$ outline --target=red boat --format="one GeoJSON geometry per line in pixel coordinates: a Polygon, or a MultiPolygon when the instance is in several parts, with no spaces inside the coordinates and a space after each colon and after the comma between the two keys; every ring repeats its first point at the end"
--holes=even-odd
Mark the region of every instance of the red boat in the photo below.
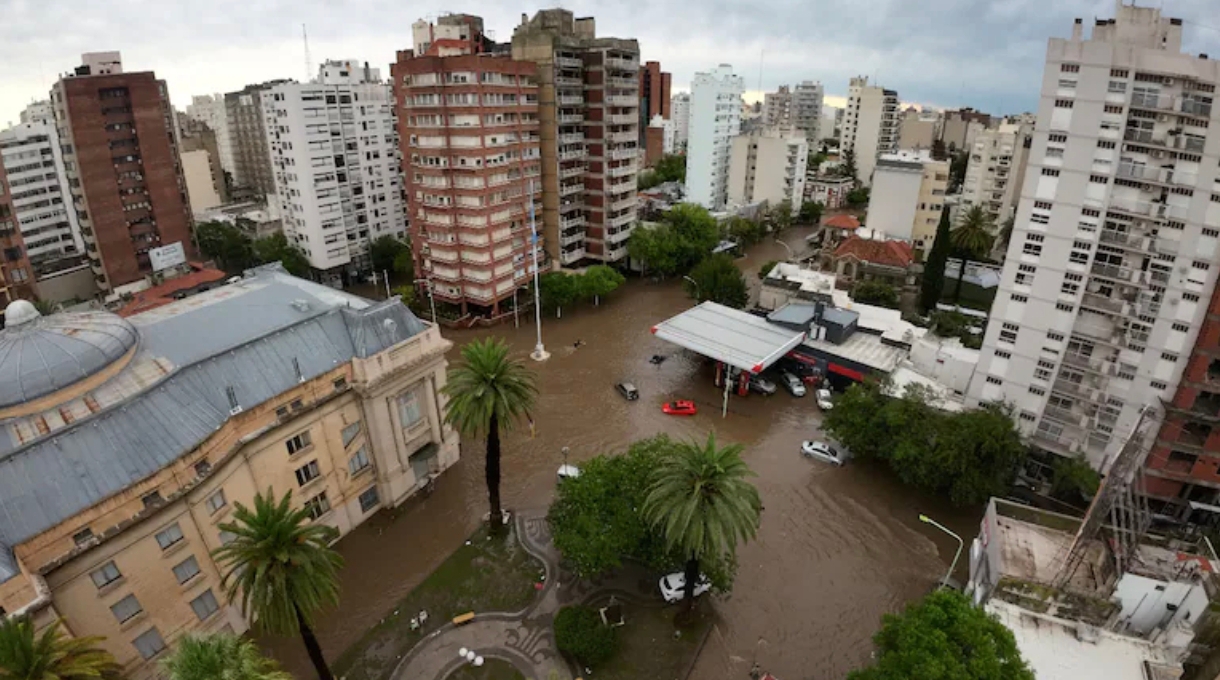
{"type": "Polygon", "coordinates": [[[697,412],[697,408],[694,402],[689,400],[676,400],[676,401],[665,403],[662,407],[662,411],[667,414],[674,415],[695,415],[697,412]]]}

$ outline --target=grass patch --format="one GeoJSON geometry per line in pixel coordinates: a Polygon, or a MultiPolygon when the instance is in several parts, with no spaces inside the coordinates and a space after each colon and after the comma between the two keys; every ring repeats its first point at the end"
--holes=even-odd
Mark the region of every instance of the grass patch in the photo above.
{"type": "Polygon", "coordinates": [[[697,652],[700,642],[713,623],[713,616],[708,608],[700,606],[692,622],[679,628],[681,635],[676,639],[674,618],[681,610],[681,606],[668,606],[663,608],[641,608],[628,607],[626,611],[626,624],[618,629],[618,650],[611,659],[594,670],[598,680],[636,680],[643,677],[652,680],[681,680],[697,652]]]}
{"type": "MultiPolygon", "coordinates": [[[[478,613],[498,611],[515,612],[525,608],[536,595],[534,585],[544,572],[543,565],[527,553],[517,540],[514,524],[500,536],[489,537],[486,527],[481,529],[451,555],[417,587],[386,613],[385,619],[368,631],[334,663],[335,675],[350,680],[383,680],[389,677],[399,660],[424,636],[458,615],[471,611],[478,613]],[[428,623],[416,632],[411,630],[410,621],[421,611],[428,611],[428,623]]],[[[521,677],[496,675],[495,679],[521,677]]]]}
{"type": "Polygon", "coordinates": [[[510,663],[497,659],[486,658],[484,666],[476,668],[470,665],[464,665],[448,676],[445,680],[526,680],[525,676],[510,663]]]}

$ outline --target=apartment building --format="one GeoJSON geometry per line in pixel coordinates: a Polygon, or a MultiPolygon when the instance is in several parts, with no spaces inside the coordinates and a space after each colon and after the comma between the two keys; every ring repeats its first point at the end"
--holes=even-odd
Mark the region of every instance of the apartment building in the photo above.
{"type": "Polygon", "coordinates": [[[381,80],[380,71],[356,60],[328,60],[319,66],[318,76],[310,83],[282,82],[259,92],[268,152],[273,170],[274,198],[283,221],[283,230],[289,241],[301,249],[318,279],[331,284],[350,284],[370,274],[369,243],[383,236],[406,237],[406,221],[402,193],[398,140],[390,85],[381,80]]]}
{"type": "Polygon", "coordinates": [[[224,169],[221,164],[218,138],[215,132],[205,122],[191,118],[188,114],[179,113],[177,117],[181,164],[188,195],[190,208],[193,215],[228,202],[228,194],[224,169]]]}
{"type": "Polygon", "coordinates": [[[935,161],[926,150],[921,152],[907,151],[883,155],[877,162],[873,177],[873,183],[868,210],[868,226],[873,230],[885,233],[889,237],[911,242],[916,251],[925,253],[931,248],[944,204],[948,185],[949,161],[935,161]]]}
{"type": "Polygon", "coordinates": [[[3,255],[0,259],[0,302],[7,304],[13,300],[34,298],[34,278],[33,271],[27,256],[15,210],[13,206],[6,173],[0,162],[0,247],[3,255]]]}
{"type": "Polygon", "coordinates": [[[236,172],[227,107],[224,95],[218,93],[214,95],[197,95],[192,97],[192,102],[186,108],[186,115],[192,119],[203,123],[215,134],[218,155],[221,168],[232,175],[236,172]]]}
{"type": "Polygon", "coordinates": [[[909,107],[902,112],[899,129],[899,136],[898,149],[903,150],[930,150],[939,133],[940,120],[939,113],[935,111],[921,111],[913,107],[909,107]]]}
{"type": "Polygon", "coordinates": [[[1024,180],[1029,151],[1032,144],[1035,120],[1015,120],[1002,122],[995,128],[984,129],[975,135],[961,189],[963,206],[967,208],[976,205],[981,206],[993,221],[998,231],[1004,222],[1014,217],[1024,180]]]}
{"type": "Polygon", "coordinates": [[[639,47],[637,40],[597,36],[593,17],[575,18],[570,10],[542,10],[530,18],[524,14],[512,37],[512,58],[536,63],[538,84],[538,114],[541,138],[543,202],[542,227],[548,254],[564,266],[573,266],[585,260],[606,263],[624,262],[627,256],[627,241],[638,220],[637,179],[642,152],[639,47]]]}
{"type": "Polygon", "coordinates": [[[868,77],[855,77],[850,80],[848,101],[842,125],[841,144],[842,151],[854,151],[858,174],[857,179],[865,185],[870,185],[873,171],[877,160],[882,154],[895,153],[898,149],[900,119],[898,94],[894,91],[868,84],[868,77]]]}
{"type": "Polygon", "coordinates": [[[1220,77],[1220,62],[1182,52],[1182,20],[1162,16],[1159,9],[1118,5],[1116,18],[1097,21],[1088,40],[1078,18],[1068,39],[1050,38],[1029,163],[1007,256],[970,397],[973,401],[1004,401],[1014,406],[1019,426],[1038,447],[1052,453],[1082,457],[1100,469],[1113,457],[1144,407],[1173,399],[1162,441],[1174,441],[1192,420],[1216,417],[1197,367],[1183,379],[1194,346],[1209,347],[1214,340],[1202,336],[1218,269],[1215,263],[1220,241],[1220,201],[1215,190],[1220,161],[1220,120],[1213,102],[1220,77]]]}
{"type": "Polygon", "coordinates": [[[124,73],[118,53],[82,54],[83,65],[61,79],[52,87],[52,102],[68,182],[85,250],[99,288],[106,292],[140,280],[153,271],[149,250],[178,243],[189,253],[193,251],[191,233],[192,225],[176,140],[174,117],[165,83],[152,72],[124,73]]]}
{"type": "Polygon", "coordinates": [[[692,84],[686,164],[686,200],[712,210],[723,210],[728,200],[730,155],[732,140],[740,134],[742,95],[744,91],[744,78],[733,74],[730,64],[721,64],[713,71],[695,73],[692,84]]]}
{"type": "Polygon", "coordinates": [[[18,124],[0,132],[0,162],[5,168],[14,218],[21,232],[25,250],[34,278],[49,274],[80,264],[85,252],[66,178],[61,149],[53,118],[48,123],[44,117],[31,117],[29,122],[18,124]]]}
{"type": "Polygon", "coordinates": [[[792,215],[797,214],[804,200],[809,148],[804,135],[797,130],[782,129],[770,129],[736,137],[731,141],[728,192],[728,205],[744,206],[767,200],[769,206],[775,206],[784,201],[790,201],[792,215]]]}
{"type": "Polygon", "coordinates": [[[690,110],[691,102],[690,93],[677,93],[671,99],[670,110],[673,123],[673,153],[685,153],[689,137],[690,110]]]}
{"type": "MultiPolygon", "coordinates": [[[[481,35],[481,29],[463,37],[427,41],[427,51],[400,51],[392,68],[393,98],[397,106],[401,154],[410,211],[411,237],[417,277],[429,279],[435,298],[461,307],[463,313],[498,317],[503,302],[531,280],[534,256],[531,234],[531,211],[538,213],[538,230],[542,232],[541,209],[537,199],[542,190],[537,67],[533,62],[514,59],[503,50],[493,53],[477,51],[488,46],[471,36],[481,35]]],[[[583,219],[583,212],[570,214],[569,220],[583,219]]]]}
{"type": "Polygon", "coordinates": [[[648,61],[640,69],[640,107],[641,129],[646,126],[658,115],[665,119],[669,119],[671,112],[671,73],[662,71],[658,61],[648,61]]]}
{"type": "Polygon", "coordinates": [[[239,91],[224,94],[225,116],[233,159],[232,173],[235,198],[244,199],[268,199],[275,193],[275,174],[268,146],[268,136],[263,116],[262,94],[271,87],[295,82],[291,80],[276,80],[259,84],[249,85],[239,91]]]}
{"type": "Polygon", "coordinates": [[[992,117],[988,114],[982,113],[970,108],[944,112],[940,132],[940,139],[950,152],[972,148],[976,134],[992,126],[992,117]]]}
{"type": "Polygon", "coordinates": [[[762,109],[763,125],[767,128],[788,128],[800,131],[811,144],[818,142],[821,138],[823,100],[824,96],[823,87],[819,82],[804,81],[791,88],[787,85],[779,85],[777,92],[765,93],[762,109]]]}
{"type": "Polygon", "coordinates": [[[0,607],[9,614],[29,615],[39,628],[60,618],[74,636],[98,636],[131,680],[162,678],[161,662],[182,635],[224,631],[242,633],[249,627],[238,606],[228,601],[213,551],[233,538],[219,528],[239,502],[249,507],[256,492],[291,493],[294,507],[307,509],[312,520],[346,535],[380,509],[398,506],[459,459],[458,435],[444,424],[445,353],[452,345],[397,301],[372,302],[285,274],[277,265],[266,265],[238,281],[125,319],[107,312],[62,313],[43,317],[24,300],[8,304],[0,337],[0,452],[0,607]]]}
{"type": "Polygon", "coordinates": [[[33,102],[28,105],[20,112],[19,117],[20,123],[40,123],[54,125],[54,111],[50,99],[33,102]]]}

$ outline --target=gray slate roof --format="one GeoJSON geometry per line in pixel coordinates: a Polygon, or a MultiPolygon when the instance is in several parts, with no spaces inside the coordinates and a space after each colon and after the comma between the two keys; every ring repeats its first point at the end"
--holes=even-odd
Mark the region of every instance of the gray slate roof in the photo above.
{"type": "Polygon", "coordinates": [[[226,387],[232,387],[242,408],[251,408],[297,385],[295,358],[305,379],[315,377],[354,357],[367,357],[424,331],[427,327],[397,300],[374,303],[286,275],[275,268],[250,271],[246,279],[131,318],[142,339],[139,352],[169,359],[176,367],[164,380],[141,394],[24,446],[14,447],[6,432],[0,434],[0,583],[15,574],[8,549],[154,473],[199,445],[230,417],[226,387]]]}
{"type": "Polygon", "coordinates": [[[136,344],[137,336],[131,324],[116,315],[105,312],[87,312],[76,314],[62,314],[36,318],[20,325],[12,325],[0,331],[0,409],[34,400],[68,386],[92,375],[122,356],[136,344]]]}

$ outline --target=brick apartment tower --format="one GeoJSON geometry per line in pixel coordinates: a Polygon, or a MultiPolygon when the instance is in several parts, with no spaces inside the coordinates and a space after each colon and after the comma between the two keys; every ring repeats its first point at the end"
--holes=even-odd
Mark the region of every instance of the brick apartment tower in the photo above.
{"type": "Polygon", "coordinates": [[[543,221],[548,255],[567,267],[588,260],[610,263],[626,261],[627,241],[637,221],[636,179],[641,152],[640,131],[639,43],[634,39],[596,38],[594,18],[575,18],[570,10],[541,10],[532,19],[524,15],[512,38],[513,57],[535,62],[539,83],[539,118],[542,143],[543,221]]]}
{"type": "Polygon", "coordinates": [[[14,299],[33,299],[33,288],[34,274],[26,253],[23,240],[17,220],[17,213],[11,201],[11,189],[2,163],[0,163],[0,310],[14,299]]]}
{"type": "MultiPolygon", "coordinates": [[[[412,239],[417,277],[431,280],[437,300],[460,306],[463,313],[495,316],[503,312],[500,305],[530,281],[533,273],[529,213],[531,181],[535,197],[541,193],[537,69],[532,62],[513,60],[508,54],[483,51],[495,47],[483,38],[479,18],[463,15],[444,17],[435,25],[416,23],[415,46],[426,45],[426,50],[417,56],[412,50],[399,51],[391,70],[412,239]]],[[[541,233],[541,208],[534,199],[541,233]]]]}
{"type": "Polygon", "coordinates": [[[173,115],[165,83],[152,72],[123,73],[118,52],[82,55],[83,65],[53,85],[52,100],[68,180],[85,247],[98,287],[105,291],[140,280],[152,271],[148,250],[180,242],[190,256],[193,252],[191,219],[174,130],[173,115]]]}
{"type": "Polygon", "coordinates": [[[659,115],[668,120],[670,116],[671,84],[671,73],[660,71],[660,63],[655,61],[648,61],[640,68],[640,107],[642,124],[646,125],[654,116],[659,115]]]}

